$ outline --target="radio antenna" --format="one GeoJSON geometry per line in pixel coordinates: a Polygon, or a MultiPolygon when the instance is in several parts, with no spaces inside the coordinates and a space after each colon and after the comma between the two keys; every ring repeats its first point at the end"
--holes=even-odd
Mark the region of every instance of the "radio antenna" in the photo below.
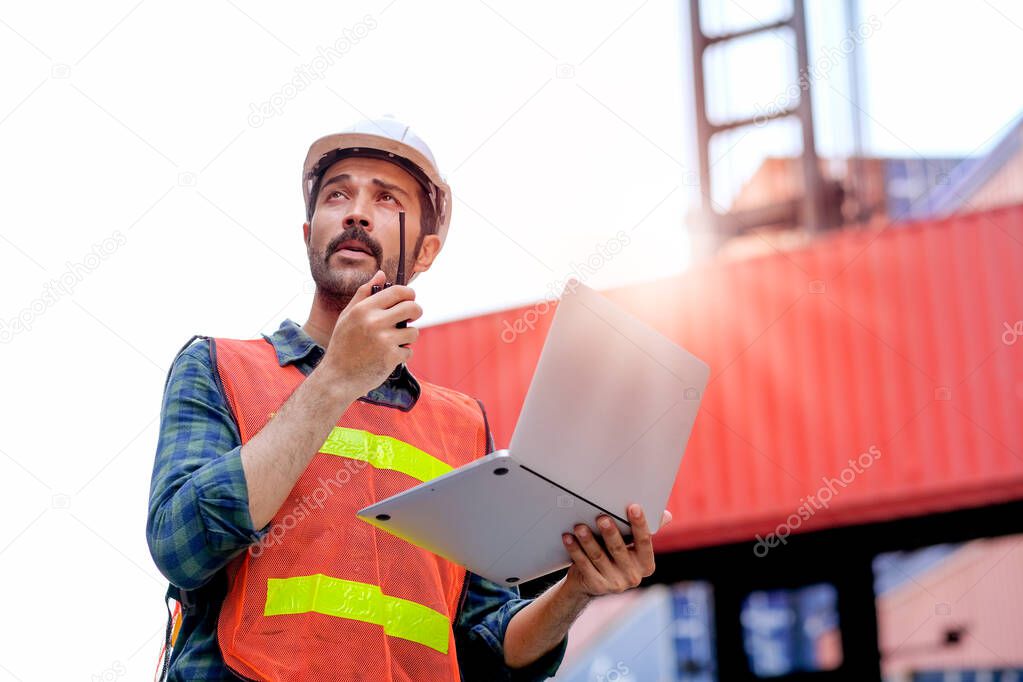
{"type": "Polygon", "coordinates": [[[400,285],[405,285],[405,240],[405,211],[399,211],[399,230],[400,238],[399,261],[396,278],[396,283],[400,285]]]}

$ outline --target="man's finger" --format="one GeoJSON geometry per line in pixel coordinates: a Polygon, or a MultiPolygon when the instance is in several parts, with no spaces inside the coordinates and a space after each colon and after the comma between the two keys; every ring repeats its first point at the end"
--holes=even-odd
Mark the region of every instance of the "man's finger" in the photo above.
{"type": "Polygon", "coordinates": [[[376,284],[382,284],[386,282],[386,277],[382,270],[378,270],[372,278],[358,288],[347,306],[349,308],[371,296],[372,286],[376,284]]]}
{"type": "Polygon", "coordinates": [[[414,301],[410,300],[405,300],[398,303],[392,307],[383,311],[380,318],[390,324],[395,324],[402,321],[406,321],[413,322],[419,319],[423,313],[422,307],[414,301]]]}
{"type": "MultiPolygon", "coordinates": [[[[373,296],[373,300],[378,303],[381,308],[386,309],[391,308],[399,303],[403,301],[415,301],[415,290],[408,286],[404,285],[393,285],[384,289],[373,296]]],[[[383,284],[384,280],[379,282],[372,282],[378,284],[383,284]]]]}
{"type": "Polygon", "coordinates": [[[650,531],[641,506],[633,503],[629,508],[629,518],[633,531],[634,544],[636,555],[636,559],[645,577],[650,575],[654,569],[654,555],[650,531]]]}
{"type": "Polygon", "coordinates": [[[407,348],[418,339],[419,333],[419,329],[415,327],[409,326],[410,327],[396,328],[393,333],[394,344],[403,348],[407,348]]]}
{"type": "Polygon", "coordinates": [[[356,306],[368,298],[372,295],[372,285],[385,284],[386,278],[385,273],[381,270],[377,270],[375,274],[366,282],[358,288],[342,312],[342,314],[349,312],[356,306]]]}
{"type": "Polygon", "coordinates": [[[662,514],[662,518],[661,523],[658,530],[669,524],[672,520],[673,516],[670,511],[664,510],[662,514]]]}
{"type": "Polygon", "coordinates": [[[643,576],[632,553],[627,547],[617,527],[609,517],[602,515],[598,520],[597,524],[603,538],[605,547],[613,560],[613,569],[617,576],[609,581],[623,587],[634,587],[638,585],[643,576]]]}
{"type": "Polygon", "coordinates": [[[589,559],[581,547],[575,536],[569,532],[563,535],[563,543],[567,550],[572,561],[576,565],[586,584],[593,586],[604,586],[606,582],[599,572],[589,559]]]}
{"type": "Polygon", "coordinates": [[[613,572],[613,564],[596,539],[591,529],[582,523],[574,527],[574,534],[586,556],[596,569],[605,577],[610,577],[613,572]]]}
{"type": "Polygon", "coordinates": [[[631,562],[631,557],[628,549],[617,527],[607,515],[602,515],[597,518],[597,526],[604,541],[605,546],[616,564],[623,568],[628,566],[631,562]]]}

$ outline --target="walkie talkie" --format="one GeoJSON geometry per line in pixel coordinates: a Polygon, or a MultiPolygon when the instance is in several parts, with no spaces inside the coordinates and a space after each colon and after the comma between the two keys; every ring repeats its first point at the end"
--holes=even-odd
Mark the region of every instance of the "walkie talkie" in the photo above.
{"type": "MultiPolygon", "coordinates": [[[[371,285],[371,295],[379,292],[395,284],[402,285],[406,285],[405,278],[405,211],[399,211],[399,235],[400,239],[399,252],[399,261],[396,276],[396,282],[386,282],[381,285],[371,285]]],[[[389,377],[391,379],[396,379],[400,377],[404,362],[396,367],[389,377]]],[[[396,328],[407,328],[407,321],[402,320],[396,324],[396,328]]]]}

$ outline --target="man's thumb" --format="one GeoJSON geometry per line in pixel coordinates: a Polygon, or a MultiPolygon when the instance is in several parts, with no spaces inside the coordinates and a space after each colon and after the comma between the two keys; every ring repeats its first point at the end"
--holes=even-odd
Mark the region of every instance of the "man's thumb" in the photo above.
{"type": "Polygon", "coordinates": [[[372,286],[376,284],[384,284],[386,281],[386,276],[382,270],[378,270],[371,279],[358,288],[349,305],[353,305],[371,296],[372,286]]]}

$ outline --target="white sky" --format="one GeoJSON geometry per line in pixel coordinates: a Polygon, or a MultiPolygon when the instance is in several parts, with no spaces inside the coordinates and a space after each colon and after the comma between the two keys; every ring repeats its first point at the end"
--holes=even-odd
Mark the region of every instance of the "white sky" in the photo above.
{"type": "MultiPolygon", "coordinates": [[[[675,2],[418,3],[407,0],[290,5],[268,2],[125,2],[0,3],[0,183],[4,188],[0,211],[0,372],[9,390],[0,392],[0,486],[8,516],[0,531],[0,564],[8,618],[0,620],[0,681],[96,676],[122,669],[126,680],[150,677],[163,629],[162,580],[150,560],[144,538],[145,511],[164,376],[175,350],[194,333],[250,337],[274,329],[284,316],[303,322],[312,296],[301,230],[300,164],[310,141],[366,115],[392,113],[406,120],[429,142],[456,195],[450,239],[433,270],[415,281],[426,324],[537,300],[621,229],[632,243],[585,282],[599,288],[676,274],[689,264],[689,241],[683,228],[695,176],[687,43],[675,2]],[[250,125],[251,107],[281,92],[285,83],[348,30],[364,34],[324,74],[256,128],[250,125]],[[106,239],[117,248],[78,272],[70,289],[47,303],[40,300],[47,282],[60,277],[106,239]],[[5,332],[11,321],[33,306],[27,331],[5,332]]],[[[1023,7],[1010,1],[970,3],[866,0],[860,14],[881,16],[881,27],[865,44],[869,149],[882,154],[964,154],[975,150],[1023,107],[1014,73],[1023,62],[1023,7]]],[[[836,94],[818,101],[821,152],[848,149],[847,106],[836,94]]],[[[843,34],[837,2],[810,0],[811,22],[817,32],[810,56],[843,34]]],[[[785,54],[774,44],[772,56],[726,72],[731,92],[750,94],[785,54]]],[[[842,66],[814,87],[848,93],[842,66]]],[[[741,172],[753,163],[737,154],[725,160],[741,172]]],[[[726,5],[730,15],[748,16],[749,3],[726,5]]],[[[785,146],[766,134],[762,148],[785,146]]]]}

